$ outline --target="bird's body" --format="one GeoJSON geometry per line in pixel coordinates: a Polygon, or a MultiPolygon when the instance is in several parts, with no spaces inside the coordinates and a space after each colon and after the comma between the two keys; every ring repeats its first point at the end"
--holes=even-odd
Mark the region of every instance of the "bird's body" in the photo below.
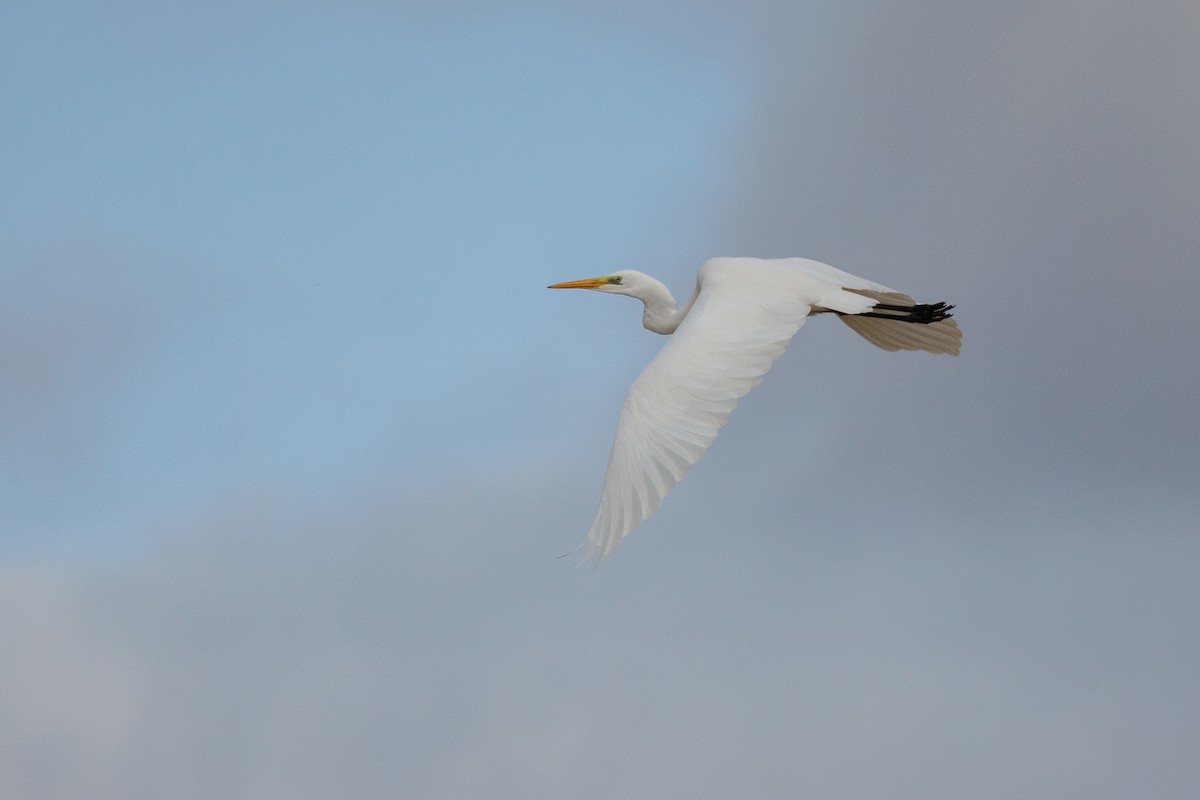
{"type": "Polygon", "coordinates": [[[656,333],[673,335],[631,386],[622,405],[597,515],[587,538],[598,561],[612,552],[622,539],[660,507],[663,498],[699,460],[742,396],[759,382],[809,315],[833,312],[871,343],[888,350],[921,350],[958,355],[961,334],[945,303],[922,305],[889,288],[809,259],[715,258],[701,265],[692,299],[680,310],[667,287],[649,276],[629,269],[597,278],[555,284],[550,288],[585,288],[635,297],[644,303],[643,325],[656,333]]]}

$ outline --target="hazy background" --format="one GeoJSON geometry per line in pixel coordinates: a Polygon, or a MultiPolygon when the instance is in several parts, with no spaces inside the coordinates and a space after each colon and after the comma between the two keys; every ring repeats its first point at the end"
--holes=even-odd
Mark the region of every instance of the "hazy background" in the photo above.
{"type": "Polygon", "coordinates": [[[1181,2],[936,2],[548,3],[17,3],[0,10],[0,796],[15,798],[980,798],[1188,798],[1200,793],[1200,368],[1200,223],[1200,4],[1181,2]],[[595,573],[563,558],[590,526],[622,393],[664,340],[643,330],[633,301],[545,290],[546,284],[631,267],[653,272],[686,297],[699,262],[712,255],[809,256],[919,296],[957,303],[966,341],[960,359],[878,351],[832,320],[813,320],[665,507],[595,573]]]}

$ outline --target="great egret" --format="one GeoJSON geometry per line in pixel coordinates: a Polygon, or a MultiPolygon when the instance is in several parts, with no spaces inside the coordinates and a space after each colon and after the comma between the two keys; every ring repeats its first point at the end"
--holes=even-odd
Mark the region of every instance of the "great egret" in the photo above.
{"type": "Polygon", "coordinates": [[[596,553],[596,563],[613,552],[623,538],[658,510],[663,499],[701,457],[742,396],[759,383],[808,316],[831,312],[871,343],[885,350],[917,350],[958,355],[962,335],[946,303],[918,304],[908,296],[811,259],[714,258],[701,265],[692,297],[680,311],[668,287],[644,273],[628,269],[599,277],[553,284],[549,288],[579,288],[634,297],[644,302],[643,326],[654,333],[674,335],[631,385],[622,406],[596,517],[588,535],[589,555],[596,553]]]}

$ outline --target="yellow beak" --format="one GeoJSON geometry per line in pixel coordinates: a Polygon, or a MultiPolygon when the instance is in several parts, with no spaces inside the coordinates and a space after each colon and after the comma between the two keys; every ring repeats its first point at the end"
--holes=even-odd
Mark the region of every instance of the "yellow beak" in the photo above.
{"type": "Polygon", "coordinates": [[[609,283],[609,276],[598,277],[571,281],[553,284],[547,287],[560,289],[571,288],[579,288],[592,289],[609,283]]]}

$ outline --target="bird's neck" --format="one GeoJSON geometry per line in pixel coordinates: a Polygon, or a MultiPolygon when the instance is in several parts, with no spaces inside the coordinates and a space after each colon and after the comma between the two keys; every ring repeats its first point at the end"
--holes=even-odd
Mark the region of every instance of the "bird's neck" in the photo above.
{"type": "Polygon", "coordinates": [[[676,301],[667,287],[657,281],[653,281],[646,291],[638,296],[644,304],[643,324],[646,329],[656,333],[665,335],[673,333],[689,312],[699,293],[699,286],[683,309],[677,309],[676,301]]]}

